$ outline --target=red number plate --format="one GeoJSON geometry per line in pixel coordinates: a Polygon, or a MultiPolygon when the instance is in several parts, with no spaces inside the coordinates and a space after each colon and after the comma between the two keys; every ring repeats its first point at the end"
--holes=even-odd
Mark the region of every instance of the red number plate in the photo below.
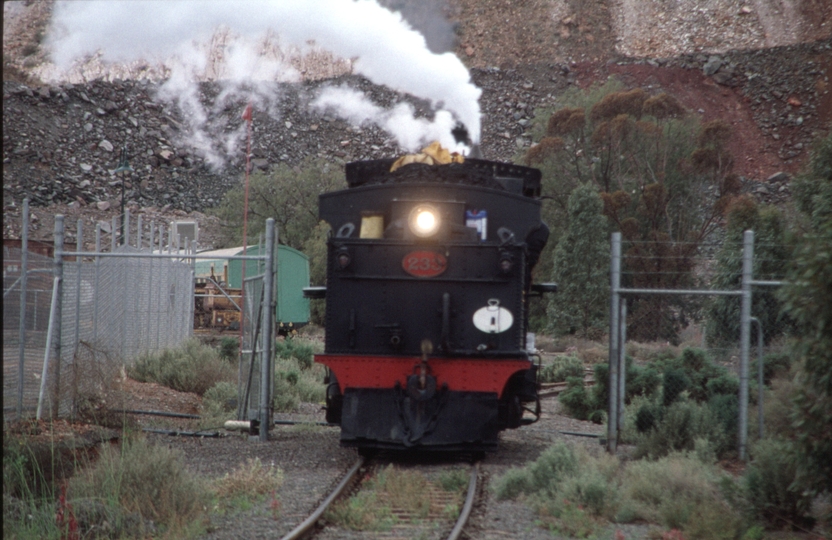
{"type": "Polygon", "coordinates": [[[428,251],[414,251],[405,255],[402,261],[402,267],[407,273],[416,277],[434,277],[443,273],[447,267],[447,260],[445,256],[439,253],[428,251]]]}

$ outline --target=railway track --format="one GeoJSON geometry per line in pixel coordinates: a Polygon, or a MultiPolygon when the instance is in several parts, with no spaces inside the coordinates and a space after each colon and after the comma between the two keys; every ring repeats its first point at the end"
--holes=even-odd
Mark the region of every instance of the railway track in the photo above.
{"type": "MultiPolygon", "coordinates": [[[[423,528],[426,522],[431,524],[434,532],[446,530],[454,523],[448,534],[440,536],[431,533],[432,538],[445,538],[449,540],[458,540],[468,520],[475,502],[479,479],[479,466],[475,463],[470,468],[464,501],[457,507],[454,501],[459,499],[458,494],[449,493],[433,486],[424,491],[430,495],[430,514],[416,521],[407,511],[393,510],[394,523],[402,524],[391,531],[383,532],[366,532],[370,537],[390,539],[395,538],[406,538],[425,535],[410,529],[408,523],[412,522],[423,528]],[[450,516],[451,512],[435,512],[435,508],[459,508],[458,514],[454,520],[450,516]]],[[[374,476],[371,471],[383,471],[383,465],[372,458],[359,457],[344,476],[313,512],[305,520],[284,536],[281,540],[291,540],[314,537],[321,529],[317,525],[332,508],[347,496],[355,497],[364,489],[368,479],[374,476]]]]}

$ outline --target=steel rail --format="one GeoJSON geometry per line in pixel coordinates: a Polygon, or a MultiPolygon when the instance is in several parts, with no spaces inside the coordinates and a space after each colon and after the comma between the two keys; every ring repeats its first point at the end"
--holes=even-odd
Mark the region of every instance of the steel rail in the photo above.
{"type": "Polygon", "coordinates": [[[295,540],[301,538],[318,520],[329,507],[342,493],[354,478],[358,471],[363,465],[365,461],[363,456],[359,458],[336,487],[330,494],[309,517],[282,538],[282,540],[295,540]]]}
{"type": "Polygon", "coordinates": [[[448,540],[457,540],[462,532],[462,530],[466,524],[472,510],[477,489],[478,477],[478,463],[471,466],[471,474],[468,487],[468,492],[461,512],[453,529],[448,537],[448,540]]]}

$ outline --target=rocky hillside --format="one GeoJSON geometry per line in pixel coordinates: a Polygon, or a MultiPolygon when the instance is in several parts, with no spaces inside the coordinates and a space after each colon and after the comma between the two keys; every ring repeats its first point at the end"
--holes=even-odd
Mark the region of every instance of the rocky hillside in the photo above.
{"type": "MultiPolygon", "coordinates": [[[[677,2],[674,10],[656,11],[652,3],[628,0],[614,4],[606,1],[540,0],[518,3],[481,0],[454,0],[440,6],[456,26],[456,52],[471,68],[472,79],[482,90],[483,131],[482,150],[486,158],[509,160],[531,143],[527,130],[536,108],[556,103],[558,95],[571,86],[586,87],[611,75],[652,92],[669,91],[704,120],[726,119],[736,131],[732,146],[739,172],[758,196],[779,201],[788,196],[788,175],[798,171],[812,139],[829,128],[832,111],[829,77],[832,73],[832,12],[825,1],[714,0],[677,2]],[[783,16],[774,17],[777,5],[783,16]]],[[[85,218],[87,232],[119,211],[124,190],[126,204],[149,219],[168,219],[189,214],[202,222],[208,232],[213,224],[201,213],[216,204],[228,188],[241,181],[244,152],[219,171],[203,161],[189,144],[181,111],[155,100],[157,84],[146,80],[97,80],[83,84],[40,84],[35,74],[46,58],[40,44],[50,2],[7,2],[4,6],[3,163],[4,196],[4,237],[19,236],[19,206],[24,197],[31,198],[36,218],[33,237],[50,238],[54,213],[67,214],[71,232],[76,219],[85,218]],[[134,172],[124,180],[113,173],[126,145],[134,172]]],[[[309,110],[307,103],[320,85],[345,82],[364,91],[380,104],[396,100],[394,92],[347,73],[337,78],[281,85],[279,111],[255,111],[252,142],[253,166],[264,171],[281,164],[295,165],[310,156],[339,161],[385,157],[400,152],[393,140],[377,127],[353,128],[347,122],[309,110]]],[[[217,115],[216,125],[237,130],[245,103],[228,103],[217,115]]],[[[211,104],[221,89],[207,82],[200,87],[200,101],[211,104]]],[[[418,110],[426,104],[412,100],[418,110]]]]}

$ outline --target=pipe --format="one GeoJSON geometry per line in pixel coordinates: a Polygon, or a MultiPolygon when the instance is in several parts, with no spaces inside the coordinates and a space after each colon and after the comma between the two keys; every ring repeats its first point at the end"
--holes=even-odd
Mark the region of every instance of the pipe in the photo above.
{"type": "Polygon", "coordinates": [[[57,300],[60,278],[56,276],[53,282],[53,288],[51,306],[47,332],[47,338],[44,357],[38,403],[36,413],[36,419],[39,420],[42,418],[42,406],[48,374],[49,360],[51,356],[52,336],[54,332],[54,320],[56,316],[56,312],[57,300]]]}

